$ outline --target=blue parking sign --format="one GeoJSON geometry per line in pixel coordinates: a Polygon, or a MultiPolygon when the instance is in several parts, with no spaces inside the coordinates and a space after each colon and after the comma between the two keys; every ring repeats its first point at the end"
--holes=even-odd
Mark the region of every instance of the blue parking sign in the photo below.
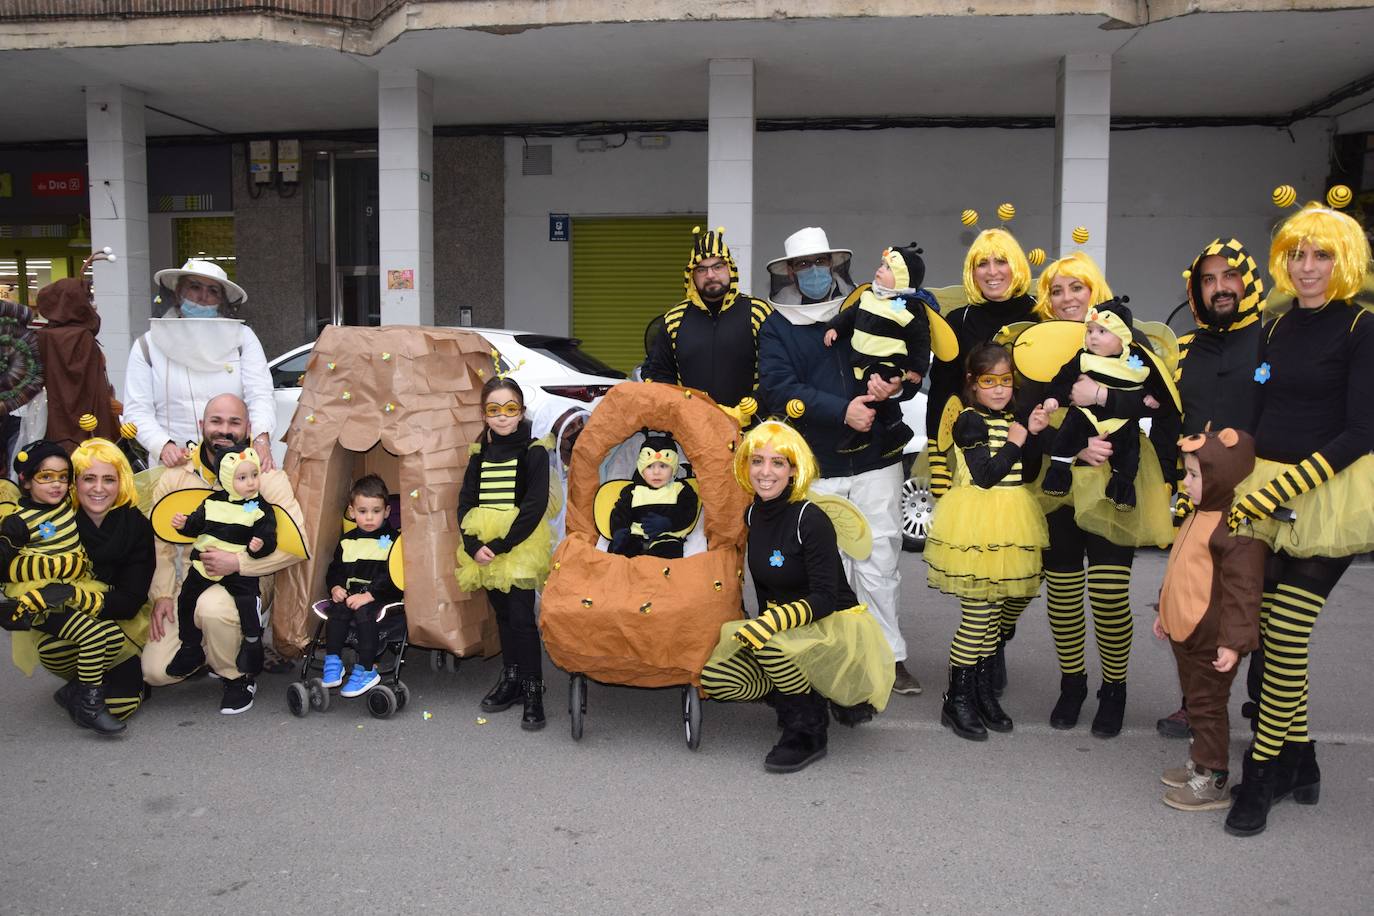
{"type": "Polygon", "coordinates": [[[549,213],[549,242],[568,242],[570,237],[570,219],[569,214],[549,213]]]}

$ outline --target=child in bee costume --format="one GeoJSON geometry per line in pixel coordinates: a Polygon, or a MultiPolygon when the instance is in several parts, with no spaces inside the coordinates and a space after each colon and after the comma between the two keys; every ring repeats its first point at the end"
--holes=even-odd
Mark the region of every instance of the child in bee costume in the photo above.
{"type": "Polygon", "coordinates": [[[1051,449],[1051,462],[1041,488],[1050,496],[1064,496],[1072,486],[1071,463],[1093,435],[1104,435],[1113,447],[1109,463],[1111,471],[1104,495],[1121,511],[1134,510],[1136,503],[1135,478],[1140,465],[1139,422],[1145,405],[1141,398],[1118,398],[1113,401],[1122,406],[1115,411],[1103,406],[1081,407],[1071,406],[1071,389],[1081,374],[1099,383],[1099,402],[1107,403],[1107,391],[1137,392],[1143,390],[1151,374],[1151,363],[1132,351],[1131,311],[1117,299],[1091,308],[1085,318],[1085,347],[1065,364],[1050,383],[1043,403],[1048,412],[1062,405],[1069,407],[1051,449]]]}
{"type": "MultiPolygon", "coordinates": [[[[876,374],[888,381],[901,380],[908,372],[914,375],[913,381],[918,383],[929,370],[931,334],[925,303],[917,294],[924,280],[925,268],[920,249],[914,242],[905,248],[891,247],[884,250],[871,287],[862,292],[856,305],[842,309],[828,321],[824,341],[828,348],[841,336],[849,340],[853,355],[851,367],[854,375],[853,396],[866,395],[869,376],[876,374]]],[[[882,431],[893,430],[903,423],[901,410],[896,401],[886,398],[871,405],[876,412],[874,422],[882,431]]],[[[837,448],[842,452],[851,451],[867,441],[869,435],[851,430],[837,448]]]]}
{"type": "Polygon", "coordinates": [[[260,586],[258,577],[236,573],[218,577],[208,572],[200,558],[203,551],[212,548],[262,558],[277,550],[276,518],[273,506],[259,496],[258,479],[260,460],[255,449],[251,447],[222,455],[216,472],[222,490],[214,491],[178,526],[176,516],[171,523],[184,535],[196,537],[186,575],[178,599],[178,625],[182,645],[166,669],[169,677],[187,677],[206,663],[201,632],[195,622],[195,609],[201,594],[217,583],[232,597],[238,611],[243,638],[235,667],[251,678],[262,671],[264,655],[262,640],[263,622],[260,613],[260,586]]]}
{"type": "Polygon", "coordinates": [[[700,504],[694,488],[684,480],[675,479],[679,461],[676,445],[671,437],[646,432],[644,444],[637,457],[636,468],[629,485],[622,490],[611,512],[610,519],[611,540],[609,552],[631,557],[643,555],[674,559],[683,557],[685,539],[695,524],[700,504]]]}

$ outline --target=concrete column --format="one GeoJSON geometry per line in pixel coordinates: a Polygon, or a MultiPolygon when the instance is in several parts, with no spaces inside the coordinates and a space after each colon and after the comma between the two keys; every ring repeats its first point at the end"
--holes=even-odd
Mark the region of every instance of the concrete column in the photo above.
{"type": "Polygon", "coordinates": [[[111,247],[117,256],[116,262],[97,261],[94,267],[93,287],[102,321],[99,338],[104,348],[110,380],[121,397],[131,343],[147,330],[152,304],[152,268],[149,260],[145,115],[143,93],[121,85],[86,87],[86,106],[91,234],[93,248],[111,247]]]}
{"type": "Polygon", "coordinates": [[[767,287],[757,290],[751,286],[754,213],[754,138],[755,94],[754,61],[749,59],[717,59],[709,62],[708,155],[708,224],[705,228],[724,227],[726,240],[739,269],[741,290],[766,299],[767,287]]]}
{"type": "Polygon", "coordinates": [[[1077,54],[1063,57],[1059,66],[1057,91],[1054,196],[1054,216],[1056,257],[1078,249],[1084,250],[1106,271],[1108,211],[1111,57],[1103,54],[1077,54]],[[1071,233],[1079,225],[1089,230],[1089,242],[1081,245],[1072,240],[1071,233]]]}
{"type": "Polygon", "coordinates": [[[433,169],[433,85],[431,77],[417,70],[383,70],[379,77],[379,206],[381,317],[382,324],[430,325],[434,324],[433,169]]]}

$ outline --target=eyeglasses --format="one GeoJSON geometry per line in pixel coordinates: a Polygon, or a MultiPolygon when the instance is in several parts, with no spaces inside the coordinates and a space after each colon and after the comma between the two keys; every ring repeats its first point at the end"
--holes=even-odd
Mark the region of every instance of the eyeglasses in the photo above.
{"type": "Polygon", "coordinates": [[[65,484],[69,483],[70,477],[68,471],[40,470],[34,474],[33,479],[35,483],[43,484],[60,483],[65,484]]]}
{"type": "Polygon", "coordinates": [[[714,264],[699,264],[693,268],[694,275],[703,276],[714,273],[717,274],[728,274],[730,269],[728,264],[722,262],[714,264]]]}
{"type": "Polygon", "coordinates": [[[800,258],[791,260],[789,264],[793,269],[798,271],[808,269],[814,266],[827,268],[831,266],[831,257],[827,255],[806,258],[800,258]]]}
{"type": "Polygon", "coordinates": [[[1005,387],[1010,388],[1014,386],[1014,375],[1010,373],[1004,374],[985,374],[977,376],[975,380],[978,387],[984,389],[990,389],[998,387],[1005,387]]]}
{"type": "Polygon", "coordinates": [[[501,404],[491,403],[487,403],[484,408],[485,415],[490,418],[494,418],[498,416],[512,417],[518,417],[522,413],[524,409],[523,405],[515,401],[508,401],[501,404]]]}

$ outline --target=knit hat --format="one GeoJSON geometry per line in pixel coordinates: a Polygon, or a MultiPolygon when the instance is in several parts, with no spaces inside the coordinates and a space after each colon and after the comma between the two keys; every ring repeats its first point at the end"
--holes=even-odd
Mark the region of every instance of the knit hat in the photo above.
{"type": "Polygon", "coordinates": [[[660,462],[667,464],[675,476],[677,471],[679,459],[675,441],[669,436],[656,433],[646,433],[644,443],[639,452],[636,463],[636,468],[640,476],[653,463],[660,462]]]}
{"type": "Polygon", "coordinates": [[[884,250],[883,259],[893,273],[894,279],[893,288],[897,290],[918,289],[922,287],[925,274],[925,264],[920,255],[924,252],[914,240],[906,247],[891,247],[884,250]]]}
{"type": "Polygon", "coordinates": [[[50,457],[59,457],[66,463],[69,475],[72,469],[70,457],[60,444],[47,440],[37,440],[26,445],[16,453],[13,463],[14,470],[24,479],[31,479],[43,462],[50,457]]]}

